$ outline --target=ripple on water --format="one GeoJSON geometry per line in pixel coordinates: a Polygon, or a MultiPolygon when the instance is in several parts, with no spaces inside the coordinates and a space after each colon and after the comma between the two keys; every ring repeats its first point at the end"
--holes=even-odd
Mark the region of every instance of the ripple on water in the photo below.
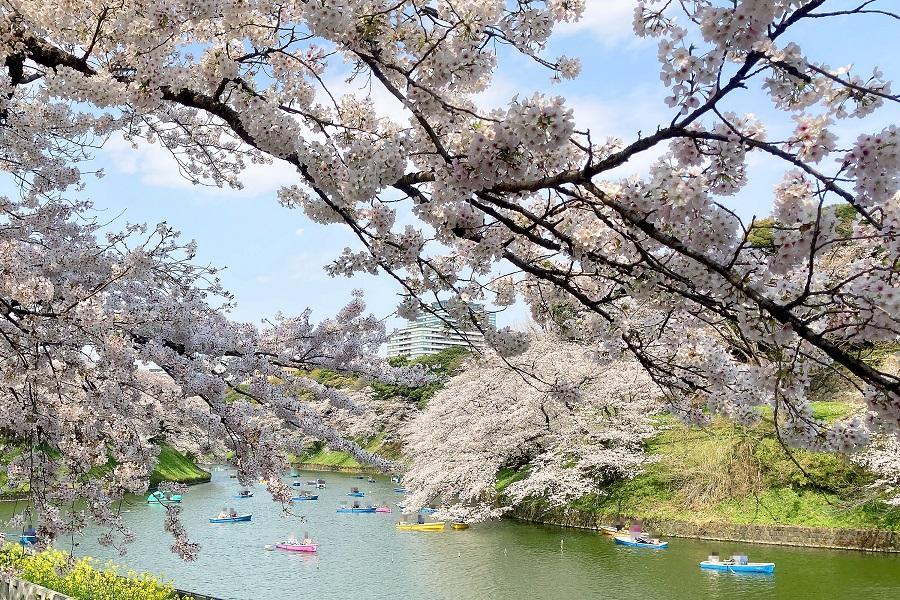
{"type": "Polygon", "coordinates": [[[703,600],[834,599],[897,600],[900,596],[900,556],[725,544],[688,540],[671,540],[668,551],[624,549],[598,533],[506,522],[478,525],[464,531],[424,532],[397,532],[394,526],[399,514],[336,514],[335,509],[352,485],[368,491],[363,501],[396,504],[400,499],[386,477],[371,485],[342,474],[324,474],[329,488],[320,491],[320,500],[294,504],[295,515],[284,515],[258,485],[253,499],[231,499],[238,487],[225,471],[216,471],[210,483],[190,488],[183,503],[185,525],[203,548],[196,564],[186,565],[169,552],[170,538],[162,529],[163,510],[136,499],[125,519],[139,537],[123,560],[96,544],[96,532],[90,532],[81,542],[76,552],[124,562],[135,569],[165,574],[181,588],[234,600],[279,600],[285,598],[313,598],[317,600],[515,600],[607,598],[617,600],[703,600]],[[701,571],[696,564],[714,550],[726,555],[743,549],[752,559],[776,561],[775,576],[751,577],[701,571]],[[317,555],[264,550],[264,545],[307,531],[322,544],[317,555]],[[206,520],[226,506],[253,513],[251,523],[209,524],[206,520]],[[307,515],[307,525],[296,515],[307,515]]]}

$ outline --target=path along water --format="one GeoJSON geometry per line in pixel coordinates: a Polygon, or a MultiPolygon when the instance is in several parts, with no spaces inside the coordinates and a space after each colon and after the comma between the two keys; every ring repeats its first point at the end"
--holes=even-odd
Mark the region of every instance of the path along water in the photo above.
{"type": "MultiPolygon", "coordinates": [[[[313,599],[318,600],[529,600],[546,599],[683,600],[830,599],[900,600],[900,555],[891,555],[672,539],[666,551],[623,548],[597,533],[505,521],[475,525],[466,531],[396,532],[400,497],[386,477],[373,484],[344,474],[302,474],[297,482],[324,476],[328,489],[318,490],[319,500],[296,503],[293,513],[307,516],[305,525],[298,516],[285,516],[259,485],[252,499],[236,500],[238,485],[224,470],[214,472],[212,482],[190,488],[183,500],[183,521],[202,548],[199,561],[187,565],[169,552],[170,536],[162,530],[163,510],[137,498],[127,510],[126,520],[139,537],[124,557],[96,543],[97,530],[89,530],[74,549],[77,554],[112,560],[173,579],[177,587],[231,600],[313,599]],[[742,551],[752,560],[777,562],[774,576],[702,572],[697,564],[714,550],[725,556],[742,551]],[[394,514],[336,514],[339,503],[355,500],[345,495],[353,485],[367,493],[361,502],[391,503],[394,514]],[[264,550],[264,546],[307,531],[321,544],[317,555],[264,550]],[[225,506],[254,514],[251,522],[230,524],[207,523],[225,506]]],[[[7,516],[13,505],[0,506],[0,516],[7,516]]]]}

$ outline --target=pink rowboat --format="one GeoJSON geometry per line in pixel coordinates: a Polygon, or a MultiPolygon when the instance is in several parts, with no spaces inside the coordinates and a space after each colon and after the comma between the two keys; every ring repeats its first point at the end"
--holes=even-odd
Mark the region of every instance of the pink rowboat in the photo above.
{"type": "Polygon", "coordinates": [[[377,507],[375,511],[377,513],[391,513],[392,511],[391,507],[387,506],[382,506],[384,507],[377,507]]]}
{"type": "Polygon", "coordinates": [[[290,551],[299,552],[317,552],[318,544],[298,544],[278,543],[274,545],[276,548],[290,551]]]}

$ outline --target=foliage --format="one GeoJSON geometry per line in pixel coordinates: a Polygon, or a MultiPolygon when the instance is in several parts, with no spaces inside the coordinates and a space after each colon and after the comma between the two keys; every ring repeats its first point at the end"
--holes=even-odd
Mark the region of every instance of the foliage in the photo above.
{"type": "MultiPolygon", "coordinates": [[[[150,574],[128,571],[124,576],[120,576],[120,568],[111,561],[102,566],[93,558],[76,559],[63,551],[49,549],[33,554],[28,554],[17,544],[7,543],[0,551],[0,566],[13,569],[21,578],[79,600],[178,600],[182,598],[176,594],[172,585],[160,581],[150,574]]],[[[188,596],[181,600],[191,600],[188,596]]]]}
{"type": "Polygon", "coordinates": [[[771,250],[775,250],[774,231],[774,219],[770,217],[758,220],[754,224],[750,229],[747,238],[748,243],[757,249],[771,250]]]}
{"type": "Polygon", "coordinates": [[[464,360],[470,355],[470,351],[463,347],[451,347],[434,354],[422,356],[411,360],[401,356],[389,359],[389,363],[395,367],[403,367],[413,365],[420,365],[428,370],[434,377],[433,381],[421,386],[413,387],[373,382],[372,387],[375,399],[382,400],[397,396],[404,398],[416,404],[419,409],[425,408],[429,399],[444,386],[447,379],[459,370],[464,360]]]}

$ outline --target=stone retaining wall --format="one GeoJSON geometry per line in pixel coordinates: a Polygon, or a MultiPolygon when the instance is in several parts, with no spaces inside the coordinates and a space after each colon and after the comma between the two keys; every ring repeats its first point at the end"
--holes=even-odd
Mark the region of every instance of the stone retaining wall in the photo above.
{"type": "MultiPolygon", "coordinates": [[[[714,522],[698,523],[641,518],[645,529],[661,536],[793,546],[889,552],[900,552],[900,531],[819,528],[782,525],[738,524],[714,522]]],[[[519,520],[560,526],[597,530],[600,525],[614,523],[614,517],[569,509],[548,510],[523,507],[511,513],[511,517],[519,520]]],[[[631,518],[624,518],[624,522],[629,522],[631,518]]]]}
{"type": "Polygon", "coordinates": [[[341,466],[321,465],[305,463],[295,463],[290,466],[298,471],[323,472],[332,472],[356,474],[385,475],[380,471],[370,466],[341,466]]]}

